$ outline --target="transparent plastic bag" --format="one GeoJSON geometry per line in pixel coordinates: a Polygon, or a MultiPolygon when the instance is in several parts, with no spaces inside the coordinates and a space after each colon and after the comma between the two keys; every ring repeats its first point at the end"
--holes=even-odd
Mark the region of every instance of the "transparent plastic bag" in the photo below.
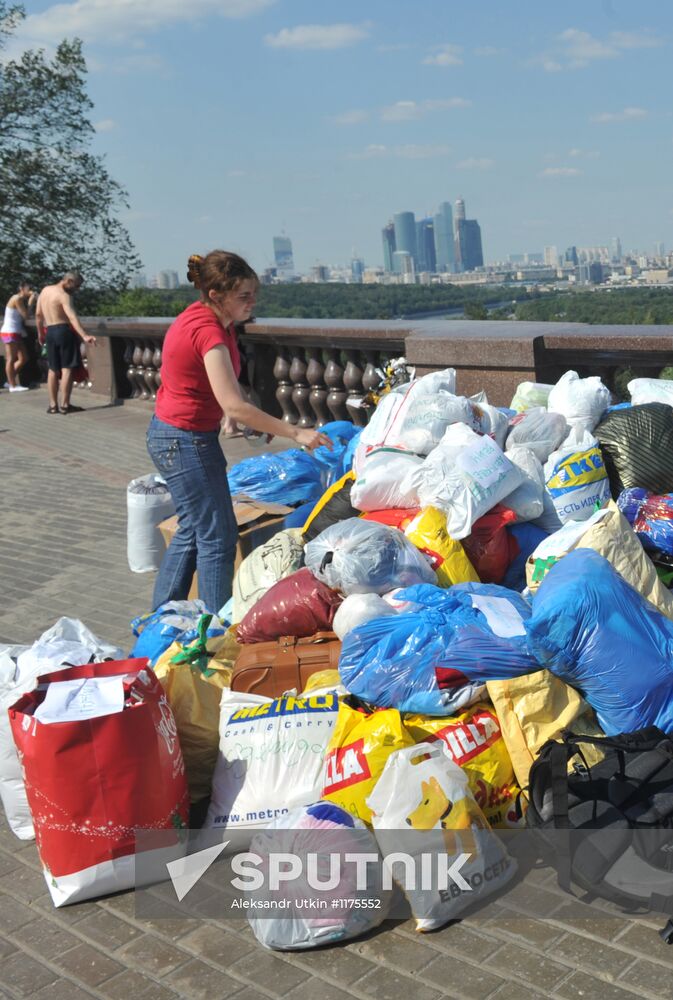
{"type": "Polygon", "coordinates": [[[582,379],[575,371],[568,371],[558,381],[549,394],[547,406],[549,410],[562,414],[570,426],[580,431],[592,431],[605,413],[610,403],[610,392],[597,375],[582,379]]]}
{"type": "Polygon", "coordinates": [[[565,418],[562,414],[550,412],[541,407],[533,407],[511,419],[505,445],[506,453],[517,447],[524,447],[532,450],[540,462],[544,464],[552,452],[558,447],[568,434],[569,428],[565,418]]]}

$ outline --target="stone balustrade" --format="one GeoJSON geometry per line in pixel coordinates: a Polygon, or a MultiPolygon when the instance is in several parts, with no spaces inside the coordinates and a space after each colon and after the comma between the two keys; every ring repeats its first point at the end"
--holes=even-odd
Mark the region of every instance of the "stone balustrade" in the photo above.
{"type": "MultiPolygon", "coordinates": [[[[395,321],[260,319],[246,325],[241,337],[249,380],[264,408],[287,422],[304,427],[320,426],[328,421],[345,419],[364,426],[372,410],[366,395],[379,384],[378,370],[390,359],[404,354],[419,374],[451,366],[457,370],[457,392],[468,395],[484,389],[493,405],[507,405],[519,381],[553,382],[569,367],[583,375],[600,374],[611,388],[615,373],[627,364],[643,374],[655,375],[673,362],[673,326],[615,326],[534,322],[445,320],[395,321]]],[[[96,334],[98,345],[85,351],[88,390],[105,396],[111,401],[130,399],[151,403],[160,387],[163,337],[172,320],[168,318],[84,318],[85,327],[96,334]]]]}

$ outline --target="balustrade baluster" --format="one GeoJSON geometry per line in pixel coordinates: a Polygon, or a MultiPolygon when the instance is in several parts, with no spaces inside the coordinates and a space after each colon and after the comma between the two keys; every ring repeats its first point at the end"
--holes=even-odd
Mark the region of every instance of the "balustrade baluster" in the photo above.
{"type": "Polygon", "coordinates": [[[152,362],[155,370],[154,381],[157,391],[161,386],[161,372],[160,372],[162,361],[162,342],[157,342],[154,350],[152,362]]]}
{"type": "Polygon", "coordinates": [[[282,410],[282,421],[292,424],[296,424],[299,418],[292,399],[293,389],[290,379],[290,362],[285,349],[280,349],[273,368],[273,373],[277,383],[276,398],[282,410]]]}
{"type": "Polygon", "coordinates": [[[347,396],[344,386],[343,378],[344,370],[341,364],[339,351],[331,348],[326,350],[327,363],[324,375],[324,380],[329,389],[326,401],[327,406],[334,420],[347,420],[351,417],[346,409],[345,403],[347,396]]]}
{"type": "MultiPolygon", "coordinates": [[[[362,378],[363,389],[367,394],[377,389],[380,383],[380,377],[376,369],[381,367],[381,356],[380,352],[373,350],[367,350],[365,354],[366,363],[362,378]]],[[[363,408],[366,417],[366,421],[368,422],[375,408],[374,404],[367,402],[363,408]]]]}
{"type": "Polygon", "coordinates": [[[326,403],[328,392],[324,381],[325,367],[323,363],[321,350],[317,348],[307,348],[306,353],[309,360],[306,372],[306,377],[310,387],[309,402],[316,417],[315,425],[318,429],[330,420],[330,416],[326,403]]]}
{"type": "Polygon", "coordinates": [[[346,351],[347,362],[343,378],[344,385],[348,391],[348,396],[346,402],[346,407],[350,418],[356,426],[364,426],[367,422],[367,416],[362,407],[363,395],[362,381],[363,371],[359,358],[359,352],[352,350],[346,351]]]}
{"type": "Polygon", "coordinates": [[[305,358],[305,353],[302,348],[293,348],[292,361],[289,373],[289,378],[293,385],[292,400],[299,414],[298,426],[302,428],[309,428],[314,426],[315,420],[309,404],[310,389],[306,378],[307,366],[305,358]]]}
{"type": "Polygon", "coordinates": [[[145,345],[142,354],[142,367],[140,374],[143,386],[143,391],[142,395],[143,399],[155,399],[156,395],[156,391],[153,378],[154,372],[152,363],[153,351],[150,341],[145,341],[145,345]]]}

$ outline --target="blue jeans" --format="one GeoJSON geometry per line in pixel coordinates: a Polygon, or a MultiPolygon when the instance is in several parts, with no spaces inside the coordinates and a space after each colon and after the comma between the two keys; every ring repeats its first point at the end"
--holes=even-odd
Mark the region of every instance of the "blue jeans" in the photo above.
{"type": "Polygon", "coordinates": [[[147,432],[147,447],[154,464],[167,483],[178,515],[178,528],[164,557],[155,584],[153,599],[154,610],[166,601],[187,599],[194,571],[198,574],[199,596],[209,611],[216,613],[231,598],[234,561],[238,532],[227,480],[227,464],[218,439],[218,431],[207,432],[182,430],[166,423],[153,416],[147,432]]]}

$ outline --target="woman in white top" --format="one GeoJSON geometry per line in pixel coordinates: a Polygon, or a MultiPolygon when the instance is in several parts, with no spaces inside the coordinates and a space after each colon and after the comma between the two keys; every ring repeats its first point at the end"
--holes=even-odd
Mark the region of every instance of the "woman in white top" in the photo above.
{"type": "Polygon", "coordinates": [[[18,379],[18,373],[28,360],[24,340],[26,336],[25,322],[29,310],[36,300],[36,294],[32,289],[30,283],[24,280],[19,285],[18,292],[11,296],[6,306],[0,336],[4,345],[5,355],[5,369],[8,387],[10,392],[26,391],[26,387],[22,386],[18,379]]]}

